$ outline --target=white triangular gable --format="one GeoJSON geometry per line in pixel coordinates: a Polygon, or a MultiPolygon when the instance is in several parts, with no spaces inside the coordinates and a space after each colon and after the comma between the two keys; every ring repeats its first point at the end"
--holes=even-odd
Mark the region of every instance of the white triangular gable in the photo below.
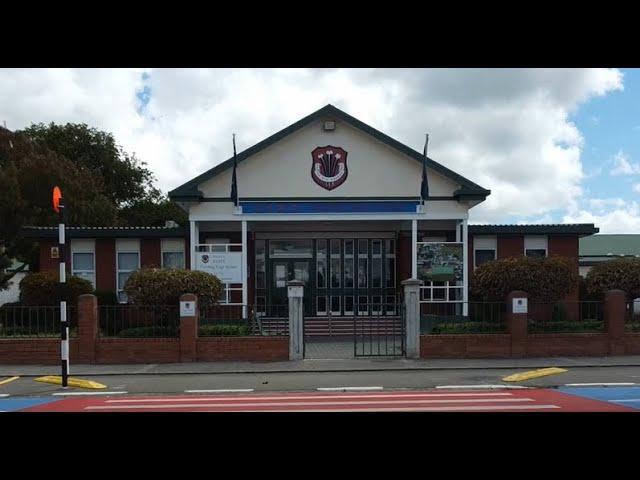
{"type": "MultiPolygon", "coordinates": [[[[238,194],[242,198],[252,197],[269,198],[324,198],[328,199],[356,197],[419,197],[422,167],[419,162],[343,121],[336,121],[336,128],[332,131],[323,131],[322,121],[317,120],[287,136],[239,163],[237,169],[238,194]],[[311,153],[316,147],[323,147],[328,145],[342,148],[348,153],[347,160],[348,177],[343,184],[332,190],[326,190],[314,182],[311,175],[312,160],[311,153]]],[[[216,198],[229,197],[230,191],[232,167],[199,184],[198,188],[206,198],[216,198]]],[[[428,168],[429,190],[430,196],[450,198],[461,185],[428,168]]]]}

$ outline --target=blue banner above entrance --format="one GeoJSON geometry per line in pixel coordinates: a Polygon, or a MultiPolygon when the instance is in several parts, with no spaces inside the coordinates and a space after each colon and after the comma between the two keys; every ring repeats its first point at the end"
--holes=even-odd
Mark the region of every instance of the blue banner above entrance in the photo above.
{"type": "Polygon", "coordinates": [[[240,202],[243,213],[278,214],[309,214],[332,213],[416,213],[418,201],[338,201],[334,202],[326,201],[288,201],[286,202],[240,202]]]}

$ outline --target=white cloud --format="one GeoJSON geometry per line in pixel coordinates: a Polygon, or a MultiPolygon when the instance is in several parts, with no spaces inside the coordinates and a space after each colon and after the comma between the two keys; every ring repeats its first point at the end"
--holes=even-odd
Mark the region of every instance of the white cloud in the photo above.
{"type": "Polygon", "coordinates": [[[613,159],[614,166],[611,172],[611,176],[628,175],[633,175],[640,174],[640,163],[631,163],[628,155],[621,150],[620,150],[614,155],[613,159]]]}
{"type": "Polygon", "coordinates": [[[634,189],[632,190],[638,193],[640,193],[640,183],[635,183],[637,184],[634,184],[632,188],[634,189]]]}
{"type": "Polygon", "coordinates": [[[568,214],[564,216],[563,221],[569,223],[593,223],[600,228],[600,233],[636,233],[640,232],[640,203],[633,201],[630,202],[618,198],[610,199],[600,200],[599,210],[595,212],[584,210],[579,210],[568,214]]]}
{"type": "Polygon", "coordinates": [[[508,216],[546,218],[553,211],[578,212],[584,175],[581,159],[584,138],[568,116],[588,99],[622,89],[622,73],[616,69],[241,69],[84,69],[20,70],[0,69],[0,120],[6,120],[8,129],[20,129],[34,122],[82,122],[113,132],[120,144],[148,163],[166,192],[231,156],[231,133],[236,133],[240,152],[329,102],[421,152],[425,132],[430,133],[429,156],[493,192],[491,197],[470,211],[473,223],[500,221],[508,216]],[[150,101],[141,115],[136,93],[146,85],[151,89],[150,101]],[[142,81],[142,72],[150,74],[142,81]]]}

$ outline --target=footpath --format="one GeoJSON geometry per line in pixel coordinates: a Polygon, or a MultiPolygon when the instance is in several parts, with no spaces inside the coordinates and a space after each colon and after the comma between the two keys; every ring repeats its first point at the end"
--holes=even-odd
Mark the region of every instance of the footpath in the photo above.
{"type": "MultiPolygon", "coordinates": [[[[76,376],[132,375],[211,374],[275,373],[314,372],[401,371],[447,370],[532,369],[549,367],[572,368],[633,367],[640,367],[640,355],[632,356],[598,357],[569,357],[502,359],[423,359],[419,360],[401,359],[319,359],[296,361],[268,362],[206,362],[151,364],[79,364],[70,366],[70,374],[76,376]]],[[[60,375],[60,365],[0,365],[0,377],[11,376],[24,376],[60,375]]]]}

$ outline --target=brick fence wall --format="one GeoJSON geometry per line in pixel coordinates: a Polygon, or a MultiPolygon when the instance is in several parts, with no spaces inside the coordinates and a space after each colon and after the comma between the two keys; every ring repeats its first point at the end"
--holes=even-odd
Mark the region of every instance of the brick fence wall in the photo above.
{"type": "MultiPolygon", "coordinates": [[[[70,363],[92,364],[143,363],[171,363],[195,361],[275,361],[288,360],[289,352],[289,336],[205,337],[198,337],[197,317],[181,318],[180,336],[175,338],[103,338],[99,337],[97,298],[93,295],[81,295],[78,302],[78,336],[70,339],[70,363]]],[[[16,339],[0,338],[0,364],[60,364],[60,340],[55,338],[22,338],[16,339]]]]}
{"type": "Polygon", "coordinates": [[[527,314],[513,313],[510,308],[514,297],[528,297],[526,292],[512,292],[507,298],[507,334],[477,334],[421,335],[421,358],[507,358],[530,357],[577,356],[640,355],[640,333],[625,332],[625,292],[618,290],[612,290],[605,295],[604,312],[605,333],[543,333],[531,334],[527,332],[527,314]]]}

